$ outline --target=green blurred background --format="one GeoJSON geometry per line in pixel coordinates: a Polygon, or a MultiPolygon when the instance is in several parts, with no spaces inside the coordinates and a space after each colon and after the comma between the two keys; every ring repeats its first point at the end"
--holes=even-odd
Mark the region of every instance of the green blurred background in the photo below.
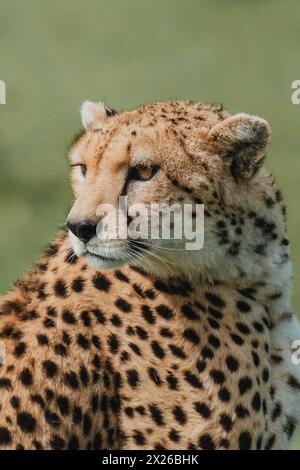
{"type": "MultiPolygon", "coordinates": [[[[300,77],[299,47],[300,43],[300,0],[43,0],[0,0],[0,79],[5,81],[7,86],[7,105],[0,105],[0,292],[4,292],[32,263],[38,256],[45,244],[53,239],[59,225],[63,223],[71,202],[68,180],[68,165],[65,157],[67,146],[73,135],[80,127],[78,108],[84,99],[103,100],[110,106],[117,109],[132,108],[151,101],[180,98],[206,102],[221,103],[232,112],[244,111],[264,116],[273,128],[273,142],[267,165],[275,175],[284,194],[288,209],[288,228],[291,241],[295,272],[294,307],[300,313],[300,223],[299,219],[300,181],[299,135],[300,107],[291,103],[291,83],[300,77]]],[[[295,447],[300,447],[300,436],[295,447]]]]}

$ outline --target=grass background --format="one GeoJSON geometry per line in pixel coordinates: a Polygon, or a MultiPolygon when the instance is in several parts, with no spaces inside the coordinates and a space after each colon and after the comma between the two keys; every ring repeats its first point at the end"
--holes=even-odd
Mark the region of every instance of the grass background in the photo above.
{"type": "MultiPolygon", "coordinates": [[[[80,128],[78,108],[84,99],[102,100],[115,109],[133,108],[144,103],[158,100],[184,98],[198,101],[223,103],[231,112],[244,111],[264,116],[273,128],[273,143],[267,164],[277,178],[288,206],[288,225],[295,271],[294,304],[296,311],[300,312],[300,232],[299,211],[300,191],[299,172],[300,168],[299,141],[300,106],[291,104],[291,82],[300,78],[299,46],[300,36],[300,0],[157,0],[25,0],[0,0],[0,79],[5,81],[7,86],[7,104],[0,107],[0,293],[8,289],[16,278],[20,277],[55,234],[59,225],[63,223],[72,200],[68,183],[68,166],[65,156],[67,145],[75,131],[80,128]]],[[[295,446],[300,448],[300,434],[295,446]]]]}

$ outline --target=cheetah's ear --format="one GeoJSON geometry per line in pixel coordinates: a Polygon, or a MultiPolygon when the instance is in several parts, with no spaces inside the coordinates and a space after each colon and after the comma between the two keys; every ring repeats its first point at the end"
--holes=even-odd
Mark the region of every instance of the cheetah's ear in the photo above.
{"type": "Polygon", "coordinates": [[[271,130],[269,125],[264,119],[257,117],[241,113],[226,119],[212,128],[208,135],[210,145],[214,151],[230,162],[232,175],[237,180],[244,178],[250,178],[261,166],[267,151],[271,136],[271,130]]]}
{"type": "Polygon", "coordinates": [[[107,107],[104,103],[100,102],[99,103],[90,101],[85,101],[82,105],[80,111],[82,123],[86,130],[92,127],[94,123],[104,121],[107,119],[105,118],[112,116],[117,112],[107,107]]]}

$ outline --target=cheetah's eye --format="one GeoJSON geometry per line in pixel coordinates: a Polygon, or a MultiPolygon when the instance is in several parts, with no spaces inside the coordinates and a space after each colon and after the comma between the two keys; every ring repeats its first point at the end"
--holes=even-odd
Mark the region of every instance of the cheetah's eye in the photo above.
{"type": "Polygon", "coordinates": [[[153,166],[145,166],[139,165],[132,168],[131,167],[130,174],[130,178],[134,180],[143,181],[147,181],[151,179],[157,172],[159,168],[157,165],[153,166]]]}
{"type": "Polygon", "coordinates": [[[81,172],[82,176],[85,176],[87,171],[87,168],[85,164],[82,164],[78,163],[76,164],[72,164],[71,166],[72,168],[79,167],[80,167],[81,172]]]}

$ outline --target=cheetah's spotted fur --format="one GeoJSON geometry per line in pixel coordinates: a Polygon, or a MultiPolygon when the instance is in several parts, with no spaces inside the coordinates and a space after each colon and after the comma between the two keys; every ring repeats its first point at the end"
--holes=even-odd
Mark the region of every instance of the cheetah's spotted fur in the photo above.
{"type": "MultiPolygon", "coordinates": [[[[46,255],[13,291],[2,297],[0,305],[0,339],[6,346],[6,363],[0,366],[0,447],[10,449],[280,449],[288,447],[299,417],[300,391],[299,371],[290,359],[292,341],[299,338],[297,321],[290,312],[289,297],[290,277],[288,243],[284,226],[282,201],[271,177],[259,167],[260,162],[233,162],[217,153],[218,145],[229,145],[227,135],[209,133],[231,117],[217,107],[181,102],[153,104],[130,113],[114,115],[102,107],[96,121],[85,119],[88,130],[74,147],[73,154],[84,153],[89,174],[89,183],[78,182],[74,176],[76,199],[72,215],[92,211],[95,196],[86,190],[95,184],[97,171],[114,138],[113,151],[130,152],[135,145],[152,144],[154,131],[167,164],[160,163],[170,182],[158,182],[161,194],[151,182],[146,195],[140,193],[142,201],[154,195],[159,199],[205,202],[208,232],[215,245],[208,245],[217,255],[204,253],[200,263],[198,277],[193,261],[186,258],[186,265],[179,259],[179,275],[171,275],[158,264],[150,269],[138,262],[104,270],[89,266],[83,256],[77,257],[72,248],[81,248],[64,233],[51,245],[46,255]],[[184,153],[195,168],[193,175],[188,165],[172,164],[171,153],[176,141],[179,161],[184,153]]],[[[124,171],[117,166],[104,170],[106,182],[112,187],[111,172],[124,171]]],[[[112,190],[101,193],[112,198],[112,190]]],[[[256,147],[255,156],[261,157],[256,147]]]]}

